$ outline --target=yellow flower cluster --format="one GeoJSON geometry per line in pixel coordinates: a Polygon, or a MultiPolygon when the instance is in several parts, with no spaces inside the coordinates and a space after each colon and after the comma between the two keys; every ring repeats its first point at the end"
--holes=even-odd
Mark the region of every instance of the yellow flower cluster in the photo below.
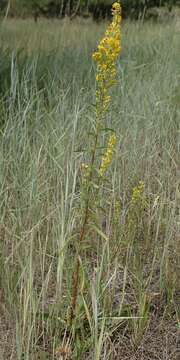
{"type": "Polygon", "coordinates": [[[135,232],[139,227],[142,221],[144,212],[147,206],[146,199],[144,192],[145,188],[145,185],[143,181],[139,181],[139,183],[133,189],[131,198],[129,211],[128,216],[128,223],[127,225],[130,233],[134,233],[135,235],[135,232]]]}
{"type": "Polygon", "coordinates": [[[101,165],[99,170],[99,174],[102,176],[108,168],[112,161],[113,154],[115,145],[116,145],[116,135],[114,134],[110,136],[107,147],[106,151],[102,157],[101,165]]]}
{"type": "Polygon", "coordinates": [[[81,169],[83,170],[87,170],[89,167],[89,165],[84,163],[81,164],[81,169]]]}
{"type": "Polygon", "coordinates": [[[109,88],[116,83],[116,61],[119,54],[121,50],[121,33],[120,29],[121,17],[121,5],[116,1],[112,6],[112,10],[113,20],[106,30],[104,38],[100,42],[97,48],[97,51],[94,52],[92,56],[97,63],[97,70],[96,81],[97,85],[96,96],[96,111],[99,118],[105,113],[109,105],[111,98],[108,92],[109,88]]]}
{"type": "Polygon", "coordinates": [[[139,181],[139,183],[135,188],[134,186],[132,194],[131,203],[132,205],[136,205],[138,203],[140,205],[139,203],[141,202],[141,197],[144,190],[144,188],[145,186],[143,181],[139,181]]]}

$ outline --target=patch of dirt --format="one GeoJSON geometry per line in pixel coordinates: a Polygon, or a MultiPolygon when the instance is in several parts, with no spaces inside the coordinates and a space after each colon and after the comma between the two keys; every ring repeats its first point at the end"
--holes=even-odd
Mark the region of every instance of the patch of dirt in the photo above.
{"type": "Polygon", "coordinates": [[[114,347],[114,356],[111,358],[114,360],[176,360],[180,359],[180,331],[178,327],[177,321],[174,319],[170,320],[166,320],[162,318],[158,319],[153,315],[147,329],[145,333],[140,342],[140,345],[135,348],[132,343],[131,340],[126,337],[119,337],[119,340],[114,347]]]}
{"type": "Polygon", "coordinates": [[[15,348],[15,327],[10,319],[5,307],[3,303],[1,293],[0,294],[0,360],[17,360],[15,348]]]}

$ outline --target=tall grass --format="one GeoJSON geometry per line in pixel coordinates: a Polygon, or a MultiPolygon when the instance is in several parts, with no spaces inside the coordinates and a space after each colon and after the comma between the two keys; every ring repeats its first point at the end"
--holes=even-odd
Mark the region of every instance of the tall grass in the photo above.
{"type": "MultiPolygon", "coordinates": [[[[90,22],[51,22],[42,20],[36,27],[31,21],[12,21],[1,24],[0,33],[1,46],[0,119],[1,126],[0,173],[1,212],[0,235],[0,282],[3,293],[4,311],[10,315],[14,336],[10,353],[15,349],[15,359],[35,359],[36,355],[53,358],[64,345],[67,307],[71,296],[73,262],[75,250],[75,238],[78,231],[79,216],[77,209],[79,201],[80,164],[84,161],[83,154],[90,135],[92,110],[91,105],[95,99],[95,70],[91,58],[91,54],[104,30],[104,25],[95,25],[90,22]]],[[[76,338],[65,353],[72,351],[73,359],[116,359],[114,350],[121,334],[130,333],[130,342],[136,347],[141,342],[143,335],[151,320],[151,310],[156,298],[160,299],[162,313],[179,323],[179,312],[176,295],[179,291],[178,272],[180,266],[178,233],[179,229],[179,206],[180,196],[178,170],[179,154],[179,121],[178,56],[179,52],[178,31],[175,22],[164,25],[153,24],[127,23],[123,25],[123,53],[118,64],[119,74],[119,85],[113,93],[114,105],[106,126],[116,129],[118,144],[114,162],[109,174],[109,183],[105,189],[105,209],[99,221],[106,236],[89,234],[81,266],[80,281],[81,285],[76,323],[76,338]],[[144,180],[145,187],[142,197],[145,201],[143,209],[139,204],[131,211],[133,189],[138,186],[139,180],[144,180]]],[[[1,349],[3,359],[8,358],[7,349],[1,349]]]]}

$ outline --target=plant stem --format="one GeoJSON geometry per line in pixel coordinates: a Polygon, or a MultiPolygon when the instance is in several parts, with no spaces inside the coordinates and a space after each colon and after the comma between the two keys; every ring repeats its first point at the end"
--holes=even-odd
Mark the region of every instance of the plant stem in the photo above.
{"type": "MultiPolygon", "coordinates": [[[[72,295],[70,309],[69,324],[71,327],[76,314],[76,307],[78,295],[79,278],[80,268],[80,259],[79,254],[77,251],[74,270],[72,278],[73,285],[72,290],[72,295]]],[[[86,227],[88,223],[89,215],[89,210],[90,194],[91,188],[89,185],[87,195],[87,200],[85,210],[85,215],[83,223],[81,229],[79,239],[79,245],[83,243],[86,233],[86,227]]],[[[94,143],[90,165],[91,166],[90,170],[91,169],[89,177],[89,183],[90,185],[93,177],[93,169],[96,157],[96,153],[98,141],[99,131],[99,122],[98,120],[95,134],[94,143]]]]}

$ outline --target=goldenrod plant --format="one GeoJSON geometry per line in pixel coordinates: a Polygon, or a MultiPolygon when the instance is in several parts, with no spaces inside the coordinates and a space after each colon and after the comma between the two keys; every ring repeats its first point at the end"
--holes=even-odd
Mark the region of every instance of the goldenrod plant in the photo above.
{"type": "Polygon", "coordinates": [[[73,320],[76,316],[76,308],[79,289],[79,279],[81,258],[80,257],[80,251],[82,251],[84,241],[89,230],[88,228],[90,217],[92,220],[92,214],[97,210],[93,208],[94,204],[93,200],[95,191],[95,198],[96,200],[99,188],[103,181],[105,174],[112,162],[114,150],[116,143],[116,136],[114,131],[109,138],[104,152],[99,160],[98,148],[101,143],[101,134],[105,124],[105,120],[111,101],[111,95],[110,90],[116,83],[117,72],[116,67],[116,62],[121,50],[121,31],[120,27],[121,21],[121,5],[116,1],[112,6],[112,13],[113,19],[111,23],[108,27],[103,38],[97,46],[97,50],[93,53],[92,58],[97,62],[96,85],[95,123],[94,127],[93,142],[90,157],[90,161],[87,163],[82,163],[81,167],[83,172],[82,177],[81,195],[84,201],[83,206],[81,228],[78,240],[77,250],[73,278],[73,282],[71,304],[68,313],[68,320],[70,325],[72,325],[73,320]]]}

